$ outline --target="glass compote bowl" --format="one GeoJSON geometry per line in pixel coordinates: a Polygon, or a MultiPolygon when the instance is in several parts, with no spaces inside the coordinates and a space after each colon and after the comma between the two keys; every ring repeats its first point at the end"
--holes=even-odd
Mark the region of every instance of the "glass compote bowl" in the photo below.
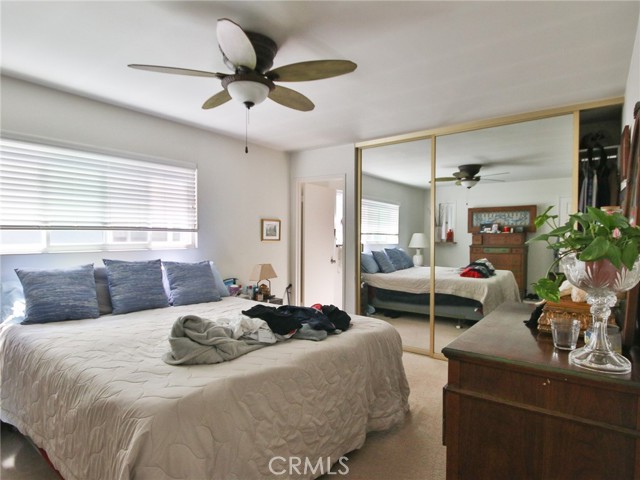
{"type": "Polygon", "coordinates": [[[640,280],[640,258],[635,261],[632,271],[623,266],[619,269],[606,259],[589,262],[578,261],[576,254],[572,253],[563,257],[560,263],[568,281],[573,285],[587,293],[587,301],[591,306],[590,310],[593,318],[593,333],[588,344],[581,348],[572,351],[569,356],[570,363],[574,364],[580,367],[601,372],[620,374],[631,372],[631,362],[620,354],[612,350],[607,334],[607,322],[611,312],[611,307],[615,306],[617,302],[616,294],[633,288],[640,280]]]}

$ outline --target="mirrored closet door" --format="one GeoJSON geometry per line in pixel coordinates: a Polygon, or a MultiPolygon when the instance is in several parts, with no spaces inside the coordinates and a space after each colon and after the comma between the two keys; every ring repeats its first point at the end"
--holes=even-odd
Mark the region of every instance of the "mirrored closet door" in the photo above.
{"type": "Polygon", "coordinates": [[[438,353],[451,341],[504,302],[517,301],[532,293],[531,284],[546,273],[546,269],[552,262],[552,254],[542,242],[529,245],[524,243],[534,235],[530,226],[536,213],[552,205],[568,214],[571,207],[573,164],[573,114],[563,115],[438,136],[435,140],[436,173],[434,210],[436,214],[435,258],[436,268],[436,309],[434,353],[438,353]]]}
{"type": "Polygon", "coordinates": [[[405,349],[442,358],[441,349],[505,301],[528,298],[533,292],[531,284],[545,275],[553,254],[543,243],[525,244],[534,234],[533,217],[553,205],[562,224],[578,207],[579,155],[580,138],[590,129],[603,130],[603,123],[593,119],[618,115],[621,99],[611,100],[431,130],[361,143],[356,146],[360,190],[358,210],[361,219],[358,267],[364,262],[372,269],[380,269],[372,251],[382,250],[388,255],[398,248],[411,259],[412,268],[398,269],[392,264],[393,273],[368,273],[363,264],[358,289],[360,313],[379,317],[395,326],[402,336],[405,349]],[[461,279],[463,270],[484,259],[489,267],[506,272],[507,279],[488,289],[479,288],[472,275],[461,279]],[[383,230],[381,226],[388,218],[395,229],[383,230]],[[420,279],[407,280],[412,274],[420,279]]]}
{"type": "Polygon", "coordinates": [[[420,139],[364,149],[361,153],[361,223],[360,227],[361,275],[360,281],[362,313],[385,320],[395,326],[401,334],[405,349],[428,352],[430,347],[429,300],[429,241],[431,157],[431,139],[420,139]]]}

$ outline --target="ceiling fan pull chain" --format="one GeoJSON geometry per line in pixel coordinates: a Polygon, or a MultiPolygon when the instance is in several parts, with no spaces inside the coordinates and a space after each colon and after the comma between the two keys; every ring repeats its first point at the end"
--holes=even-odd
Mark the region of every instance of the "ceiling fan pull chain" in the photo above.
{"type": "Polygon", "coordinates": [[[249,113],[249,108],[246,109],[245,126],[245,153],[248,154],[248,133],[249,113]]]}

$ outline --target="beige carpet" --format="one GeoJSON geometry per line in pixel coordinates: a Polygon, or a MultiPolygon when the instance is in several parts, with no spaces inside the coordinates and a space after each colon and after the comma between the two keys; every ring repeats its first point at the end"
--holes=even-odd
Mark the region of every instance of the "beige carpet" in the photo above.
{"type": "MultiPolygon", "coordinates": [[[[322,476],[323,480],[342,478],[372,480],[444,480],[446,476],[445,459],[445,449],[442,445],[442,389],[446,382],[447,370],[447,362],[409,353],[404,353],[404,363],[411,390],[410,399],[411,411],[402,426],[387,432],[374,432],[369,435],[363,448],[347,455],[348,460],[343,463],[350,471],[345,475],[334,474],[322,476]]],[[[55,473],[23,436],[3,424],[1,435],[1,457],[0,480],[60,480],[55,473]]],[[[337,472],[341,465],[336,465],[332,471],[337,472]]]]}
{"type": "MultiPolygon", "coordinates": [[[[400,313],[394,318],[388,317],[383,313],[376,313],[371,316],[386,321],[392,325],[397,329],[401,336],[404,346],[420,348],[425,350],[429,350],[430,326],[429,316],[425,315],[404,312],[400,313]]],[[[455,319],[437,317],[435,327],[435,341],[434,352],[441,353],[442,349],[461,334],[465,332],[474,322],[461,322],[462,328],[458,328],[459,322],[455,319]]]]}
{"type": "MultiPolygon", "coordinates": [[[[403,425],[393,430],[385,432],[374,432],[369,435],[363,448],[347,455],[349,460],[345,463],[349,468],[348,475],[324,475],[321,480],[341,478],[368,480],[444,480],[446,476],[446,449],[442,444],[442,389],[446,383],[448,362],[420,355],[405,352],[403,358],[406,372],[411,390],[409,399],[411,411],[403,425]]],[[[338,471],[339,464],[333,470],[338,471]]]]}

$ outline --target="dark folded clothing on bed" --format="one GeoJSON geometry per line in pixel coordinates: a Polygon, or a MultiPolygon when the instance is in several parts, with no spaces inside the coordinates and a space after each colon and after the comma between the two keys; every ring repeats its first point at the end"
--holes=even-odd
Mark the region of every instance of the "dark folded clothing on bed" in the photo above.
{"type": "Polygon", "coordinates": [[[333,305],[322,305],[322,311],[336,328],[342,331],[346,331],[350,326],[351,317],[344,311],[333,305]]]}
{"type": "Polygon", "coordinates": [[[486,260],[481,259],[473,262],[463,269],[460,276],[464,277],[473,278],[488,278],[495,275],[495,270],[490,262],[486,260]]]}
{"type": "Polygon", "coordinates": [[[303,324],[307,324],[316,330],[325,330],[330,333],[336,330],[335,326],[323,312],[314,308],[286,305],[277,308],[264,305],[256,305],[248,310],[241,311],[243,314],[253,318],[259,318],[267,322],[273,332],[282,335],[286,335],[292,331],[301,328],[303,324]]]}

